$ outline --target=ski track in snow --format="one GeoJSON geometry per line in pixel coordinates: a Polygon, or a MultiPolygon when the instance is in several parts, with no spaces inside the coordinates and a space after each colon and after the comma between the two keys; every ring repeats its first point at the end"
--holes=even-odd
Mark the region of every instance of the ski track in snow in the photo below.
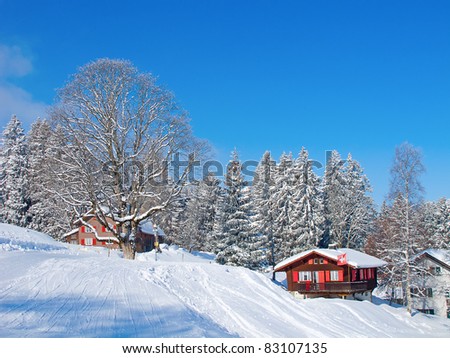
{"type": "MultiPolygon", "coordinates": [[[[305,337],[450,337],[450,324],[448,320],[420,314],[409,317],[404,308],[397,308],[384,304],[377,305],[367,302],[319,299],[309,300],[296,300],[286,291],[261,274],[237,267],[222,266],[183,251],[167,249],[155,259],[154,254],[145,254],[136,261],[125,260],[112,256],[107,258],[105,250],[82,250],[78,247],[60,246],[59,250],[44,250],[48,238],[39,236],[37,242],[43,245],[32,248],[28,243],[34,240],[33,234],[28,232],[24,250],[4,246],[0,251],[0,264],[3,274],[0,278],[0,337],[248,337],[274,338],[305,337]]],[[[20,248],[19,234],[14,237],[20,248]]]]}

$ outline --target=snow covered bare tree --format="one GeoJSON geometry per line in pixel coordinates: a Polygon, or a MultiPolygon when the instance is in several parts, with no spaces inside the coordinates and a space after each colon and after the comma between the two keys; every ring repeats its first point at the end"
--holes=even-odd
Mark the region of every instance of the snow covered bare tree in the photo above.
{"type": "Polygon", "coordinates": [[[425,169],[420,151],[409,143],[404,143],[396,148],[394,161],[391,170],[390,198],[395,201],[393,208],[396,209],[393,216],[394,236],[390,239],[394,240],[394,245],[391,246],[389,261],[396,269],[402,273],[401,281],[402,285],[408,312],[411,313],[412,309],[412,300],[411,291],[413,279],[414,263],[414,255],[418,253],[422,248],[420,245],[421,240],[419,228],[420,224],[418,220],[418,206],[422,200],[422,195],[424,191],[420,181],[420,176],[424,173],[425,169]]]}
{"type": "Polygon", "coordinates": [[[158,85],[152,75],[139,72],[130,62],[122,60],[100,59],[82,67],[58,93],[58,101],[51,110],[51,120],[62,129],[65,140],[64,152],[60,159],[56,171],[49,166],[50,173],[55,181],[66,184],[57,195],[74,207],[83,207],[94,212],[100,222],[114,234],[126,258],[134,258],[134,239],[139,223],[164,209],[179,195],[187,178],[187,162],[181,173],[168,174],[168,165],[177,153],[187,156],[198,149],[199,143],[192,135],[186,114],[177,105],[172,94],[158,85]],[[109,215],[113,219],[114,225],[106,219],[109,215]]]}

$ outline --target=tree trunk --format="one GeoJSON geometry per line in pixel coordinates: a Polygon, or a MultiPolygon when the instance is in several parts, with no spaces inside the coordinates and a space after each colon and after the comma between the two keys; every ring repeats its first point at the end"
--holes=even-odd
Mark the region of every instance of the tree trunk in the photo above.
{"type": "Polygon", "coordinates": [[[122,249],[123,253],[123,257],[126,259],[134,260],[135,258],[135,248],[133,242],[129,241],[124,242],[120,242],[120,248],[122,249]]]}

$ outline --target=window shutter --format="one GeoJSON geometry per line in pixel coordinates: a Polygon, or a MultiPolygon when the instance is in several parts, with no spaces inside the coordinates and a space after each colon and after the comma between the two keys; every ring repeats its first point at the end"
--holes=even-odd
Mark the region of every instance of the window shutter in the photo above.
{"type": "Polygon", "coordinates": [[[299,280],[299,272],[297,271],[292,271],[293,282],[298,282],[299,280]]]}

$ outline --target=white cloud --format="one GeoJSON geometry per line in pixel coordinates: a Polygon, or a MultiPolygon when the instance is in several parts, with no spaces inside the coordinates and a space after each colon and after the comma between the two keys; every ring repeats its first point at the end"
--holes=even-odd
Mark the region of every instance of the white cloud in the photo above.
{"type": "Polygon", "coordinates": [[[10,119],[13,114],[14,114],[27,126],[37,119],[38,117],[45,118],[46,112],[46,104],[35,101],[29,93],[19,87],[9,84],[0,84],[0,123],[2,123],[0,130],[2,130],[10,119]]]}
{"type": "Polygon", "coordinates": [[[8,79],[26,76],[32,72],[33,68],[31,60],[24,55],[18,46],[9,46],[0,44],[0,131],[4,128],[11,117],[14,113],[23,122],[26,127],[39,117],[44,118],[46,114],[46,105],[33,99],[33,96],[25,90],[11,83],[8,79]]]}
{"type": "Polygon", "coordinates": [[[20,77],[25,76],[31,72],[33,68],[31,60],[23,55],[21,49],[17,46],[8,46],[0,44],[0,77],[11,77],[9,76],[20,77]]]}

